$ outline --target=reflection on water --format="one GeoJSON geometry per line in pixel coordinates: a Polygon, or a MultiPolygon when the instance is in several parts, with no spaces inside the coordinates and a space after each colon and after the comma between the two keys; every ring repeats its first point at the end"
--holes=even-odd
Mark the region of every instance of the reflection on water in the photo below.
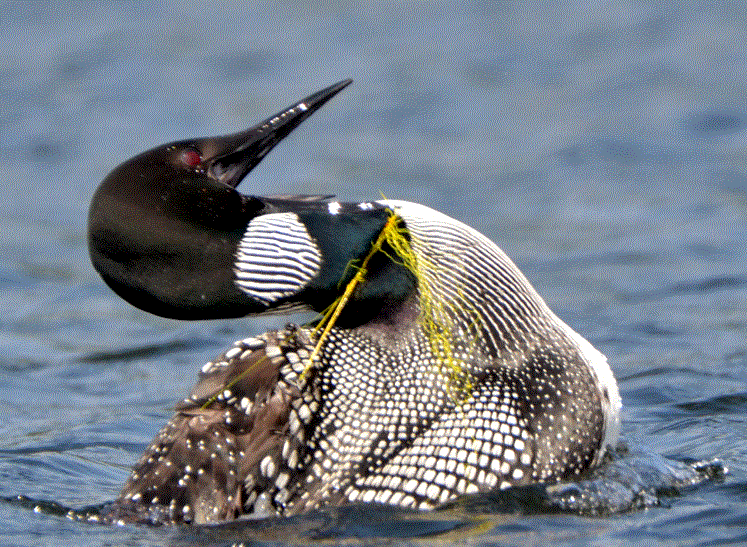
{"type": "MultiPolygon", "coordinates": [[[[247,519],[210,527],[219,530],[219,535],[228,538],[252,537],[254,541],[278,538],[304,540],[375,538],[379,540],[399,540],[413,538],[436,538],[447,540],[477,534],[490,536],[503,535],[518,523],[519,517],[563,514],[591,516],[609,516],[658,506],[706,481],[723,481],[726,470],[721,462],[681,462],[650,453],[629,454],[626,447],[621,446],[617,455],[583,481],[549,486],[538,485],[512,488],[485,495],[462,497],[432,512],[423,512],[387,506],[361,504],[320,510],[289,518],[247,519]]],[[[23,495],[5,499],[6,503],[42,514],[98,525],[124,524],[131,521],[131,516],[109,503],[85,508],[67,508],[56,502],[31,499],[23,495]]],[[[152,514],[151,524],[167,523],[170,516],[152,514]]],[[[193,529],[193,533],[202,538],[211,533],[193,529]]],[[[185,531],[184,537],[192,535],[185,531]]]]}

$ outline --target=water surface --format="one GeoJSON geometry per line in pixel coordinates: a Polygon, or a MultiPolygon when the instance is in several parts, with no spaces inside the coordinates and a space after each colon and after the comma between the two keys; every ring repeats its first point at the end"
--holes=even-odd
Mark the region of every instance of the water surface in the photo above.
{"type": "Polygon", "coordinates": [[[0,1],[3,31],[0,67],[0,190],[0,497],[16,501],[0,502],[0,544],[226,545],[242,540],[266,545],[428,541],[476,545],[557,543],[563,545],[608,544],[711,545],[747,543],[747,75],[747,8],[740,2],[633,2],[367,3],[206,3],[145,0],[122,2],[46,2],[0,1]],[[99,526],[68,519],[66,509],[100,505],[115,498],[131,465],[193,383],[199,367],[235,339],[283,324],[288,318],[190,323],[162,320],[129,307],[104,286],[88,262],[85,240],[86,211],[93,189],[113,166],[142,150],[166,141],[241,130],[308,94],[348,76],[356,81],[279,146],[241,186],[244,193],[322,193],[353,201],[385,196],[423,203],[470,224],[495,241],[512,257],[556,312],[609,357],[623,398],[623,439],[631,451],[677,460],[721,460],[730,471],[723,479],[667,492],[656,506],[593,517],[518,505],[518,514],[488,497],[425,515],[372,507],[355,507],[293,519],[204,529],[99,526]]]}

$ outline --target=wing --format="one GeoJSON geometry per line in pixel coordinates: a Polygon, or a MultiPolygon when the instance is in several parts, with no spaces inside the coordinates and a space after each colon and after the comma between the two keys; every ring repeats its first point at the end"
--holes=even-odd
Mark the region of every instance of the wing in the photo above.
{"type": "Polygon", "coordinates": [[[275,513],[260,494],[291,484],[291,470],[285,470],[284,484],[277,485],[285,458],[281,458],[281,450],[297,449],[288,439],[290,414],[301,395],[295,383],[286,379],[295,379],[303,367],[302,356],[307,355],[305,343],[300,343],[294,331],[266,333],[259,337],[240,341],[216,360],[205,365],[190,396],[179,405],[170,421],[156,436],[134,468],[117,501],[122,508],[129,508],[136,516],[130,519],[160,522],[190,522],[201,523],[229,520],[246,513],[275,513]]]}

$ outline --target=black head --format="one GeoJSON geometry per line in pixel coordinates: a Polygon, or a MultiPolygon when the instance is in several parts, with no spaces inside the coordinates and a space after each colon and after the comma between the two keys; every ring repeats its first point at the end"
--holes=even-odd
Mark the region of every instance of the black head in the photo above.
{"type": "Polygon", "coordinates": [[[365,253],[387,219],[383,208],[359,212],[352,220],[330,214],[323,197],[304,196],[267,198],[241,195],[235,187],[279,141],[352,81],[347,79],[310,96],[248,130],[228,136],[194,139],[166,144],[140,154],[118,166],[104,180],[93,196],[89,216],[88,239],[92,262],[107,284],[129,303],[154,314],[181,319],[200,319],[237,317],[278,308],[302,305],[316,309],[324,305],[319,296],[326,290],[335,291],[348,262],[365,253]],[[330,237],[341,222],[352,230],[337,242],[317,241],[317,232],[330,237]],[[291,255],[284,246],[289,242],[286,236],[291,237],[291,255]],[[264,275],[268,269],[279,275],[264,275]]]}

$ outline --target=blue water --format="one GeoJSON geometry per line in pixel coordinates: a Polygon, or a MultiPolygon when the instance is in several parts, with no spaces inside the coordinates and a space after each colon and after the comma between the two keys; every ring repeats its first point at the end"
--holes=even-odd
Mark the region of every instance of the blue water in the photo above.
{"type": "Polygon", "coordinates": [[[0,336],[0,498],[0,545],[78,545],[309,544],[319,539],[348,544],[435,541],[467,545],[731,545],[747,543],[747,4],[740,2],[619,2],[369,3],[108,1],[53,2],[0,0],[0,336]],[[92,190],[112,167],[141,150],[169,140],[231,132],[245,128],[312,92],[348,76],[356,82],[284,141],[240,187],[245,193],[322,193],[353,201],[385,196],[424,203],[474,226],[497,242],[516,262],[557,313],[607,355],[622,388],[624,444],[647,465],[657,458],[723,461],[729,473],[700,485],[649,493],[649,507],[596,516],[529,508],[506,512],[488,497],[425,515],[359,506],[300,518],[207,529],[92,525],[66,517],[66,509],[100,505],[115,498],[131,465],[194,382],[198,368],[233,340],[285,323],[287,318],[191,323],[163,320],[131,308],[106,288],[88,263],[84,229],[92,190]]]}

